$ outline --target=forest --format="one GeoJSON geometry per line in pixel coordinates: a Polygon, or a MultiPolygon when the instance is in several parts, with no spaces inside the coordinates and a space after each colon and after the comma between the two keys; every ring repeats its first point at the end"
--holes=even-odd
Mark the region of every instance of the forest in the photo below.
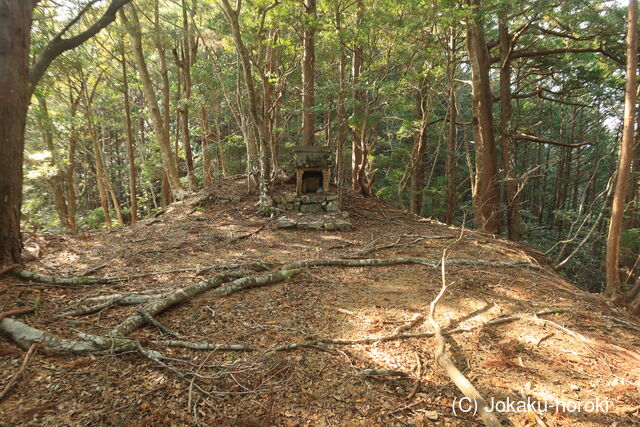
{"type": "Polygon", "coordinates": [[[632,425],[640,422],[640,104],[637,0],[0,0],[0,413],[8,424],[297,425],[632,425]],[[553,409],[500,412],[488,408],[509,399],[554,403],[553,409]],[[564,404],[599,400],[612,404],[606,411],[571,411],[564,404]],[[456,405],[463,397],[475,404],[471,413],[456,405]]]}

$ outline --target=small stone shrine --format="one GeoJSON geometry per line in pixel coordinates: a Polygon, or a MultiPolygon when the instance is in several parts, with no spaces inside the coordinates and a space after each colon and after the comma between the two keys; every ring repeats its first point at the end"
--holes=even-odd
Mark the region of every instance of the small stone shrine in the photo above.
{"type": "Polygon", "coordinates": [[[276,194],[272,196],[275,207],[282,211],[298,213],[294,216],[285,215],[278,219],[278,228],[286,228],[338,230],[344,231],[352,228],[351,223],[346,220],[349,214],[340,211],[338,203],[338,195],[332,191],[329,181],[329,167],[333,160],[332,152],[328,148],[319,146],[294,147],[294,161],[296,168],[296,189],[295,194],[288,193],[276,194]]]}

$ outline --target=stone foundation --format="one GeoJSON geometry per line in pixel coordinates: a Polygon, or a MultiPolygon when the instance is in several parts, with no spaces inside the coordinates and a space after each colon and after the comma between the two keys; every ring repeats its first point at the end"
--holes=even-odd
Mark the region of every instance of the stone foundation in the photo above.
{"type": "Polygon", "coordinates": [[[337,195],[329,193],[321,193],[317,194],[309,194],[300,196],[293,194],[274,195],[272,198],[275,207],[284,211],[295,211],[305,213],[322,213],[326,212],[331,213],[338,213],[340,212],[337,201],[337,195]]]}
{"type": "Polygon", "coordinates": [[[277,194],[272,196],[274,207],[278,209],[280,217],[277,220],[277,227],[284,229],[320,230],[333,231],[349,231],[353,229],[352,225],[348,220],[349,216],[347,212],[340,211],[336,194],[332,193],[305,194],[300,196],[295,194],[286,193],[284,194],[277,194]]]}
{"type": "Polygon", "coordinates": [[[294,217],[282,216],[276,222],[278,228],[287,229],[317,230],[336,231],[349,231],[353,228],[351,223],[347,219],[349,217],[342,214],[306,215],[298,214],[294,217]]]}

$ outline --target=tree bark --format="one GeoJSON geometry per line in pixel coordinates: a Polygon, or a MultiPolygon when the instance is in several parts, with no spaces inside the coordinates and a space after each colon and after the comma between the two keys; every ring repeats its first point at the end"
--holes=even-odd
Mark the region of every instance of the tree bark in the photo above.
{"type": "Polygon", "coordinates": [[[336,29],[339,42],[339,92],[337,110],[338,131],[336,143],[336,183],[338,191],[338,205],[341,206],[342,202],[342,195],[344,183],[344,150],[347,131],[345,101],[346,65],[346,58],[344,46],[341,36],[342,26],[342,13],[339,5],[337,5],[335,19],[336,29]]]}
{"type": "Polygon", "coordinates": [[[179,200],[183,198],[188,194],[181,185],[179,179],[178,171],[173,150],[169,140],[169,131],[165,126],[158,107],[157,99],[151,78],[145,60],[142,44],[142,34],[137,12],[134,6],[128,5],[126,9],[131,21],[122,10],[120,14],[132,38],[134,55],[136,60],[138,70],[142,84],[144,96],[146,100],[155,134],[161,151],[163,164],[166,173],[168,184],[175,198],[179,200]]]}
{"type": "MultiPolygon", "coordinates": [[[[634,139],[634,123],[636,112],[637,71],[638,67],[637,50],[637,0],[630,0],[628,10],[627,49],[627,61],[625,97],[625,103],[622,140],[618,166],[618,172],[616,185],[613,198],[613,203],[607,241],[606,262],[606,295],[617,299],[622,296],[623,290],[618,267],[619,267],[620,233],[621,234],[624,211],[624,207],[627,191],[634,139]]],[[[636,308],[640,308],[640,293],[634,297],[636,308]]]]}
{"type": "Polygon", "coordinates": [[[197,47],[191,45],[193,39],[190,35],[191,31],[188,17],[186,0],[182,0],[183,35],[182,48],[182,60],[179,64],[181,68],[184,88],[184,98],[181,104],[182,116],[182,129],[183,142],[187,167],[187,172],[190,185],[192,191],[196,189],[197,183],[194,173],[193,153],[190,140],[189,117],[189,106],[191,94],[191,68],[196,59],[191,57],[197,53],[193,50],[197,47]]]}
{"type": "Polygon", "coordinates": [[[133,135],[130,109],[129,92],[125,51],[124,41],[121,45],[121,50],[123,82],[123,96],[125,115],[125,131],[127,142],[127,147],[129,170],[129,182],[130,204],[131,224],[136,224],[138,219],[137,196],[137,180],[135,162],[134,139],[133,135]]]}
{"type": "Polygon", "coordinates": [[[46,179],[54,204],[55,209],[61,226],[65,226],[69,227],[69,221],[67,203],[65,196],[64,185],[64,173],[59,161],[57,151],[54,145],[53,136],[53,124],[51,121],[45,96],[41,94],[36,94],[39,104],[41,116],[40,124],[42,128],[45,145],[50,154],[49,162],[53,174],[46,179]]]}
{"type": "Polygon", "coordinates": [[[426,136],[429,114],[429,102],[427,101],[428,81],[428,76],[424,75],[420,77],[419,89],[416,98],[416,116],[420,121],[419,127],[414,134],[414,147],[412,151],[412,161],[410,173],[409,207],[410,211],[416,215],[420,216],[422,212],[424,198],[425,174],[426,136]]]}
{"type": "Polygon", "coordinates": [[[22,199],[22,190],[24,137],[26,117],[31,91],[28,86],[29,68],[29,55],[32,3],[21,0],[4,1],[0,7],[0,89],[3,99],[0,103],[0,144],[3,152],[0,156],[0,265],[20,263],[22,246],[20,228],[20,211],[22,199]]]}
{"type": "Polygon", "coordinates": [[[450,37],[447,48],[447,66],[449,86],[448,90],[449,92],[448,117],[449,123],[447,139],[446,176],[447,180],[447,210],[445,222],[450,225],[452,224],[455,216],[456,194],[456,181],[455,177],[456,159],[457,126],[456,89],[455,80],[457,65],[455,46],[455,37],[452,33],[450,37]]]}
{"type": "Polygon", "coordinates": [[[91,97],[87,92],[86,83],[86,79],[83,78],[82,95],[83,101],[83,105],[85,112],[85,123],[91,139],[93,152],[95,172],[96,172],[96,182],[101,206],[103,210],[105,222],[110,231],[113,226],[111,217],[106,183],[105,166],[96,128],[93,119],[93,114],[91,106],[91,97]]]}
{"type": "Polygon", "coordinates": [[[80,95],[74,98],[72,90],[70,85],[69,90],[69,96],[70,112],[72,123],[69,140],[67,163],[65,173],[67,200],[67,206],[69,226],[76,234],[78,231],[76,220],[77,211],[76,196],[75,171],[76,165],[76,154],[78,139],[78,131],[75,122],[78,104],[81,98],[80,95]]]}
{"type": "Polygon", "coordinates": [[[212,186],[211,159],[210,150],[210,140],[211,132],[209,126],[208,115],[206,110],[204,106],[201,106],[200,111],[201,122],[203,131],[202,142],[203,164],[203,184],[205,189],[210,189],[212,186]]]}
{"type": "Polygon", "coordinates": [[[32,11],[37,1],[5,0],[0,4],[0,92],[3,96],[3,101],[0,106],[0,145],[4,151],[0,159],[0,264],[12,264],[20,261],[20,254],[22,246],[20,228],[20,212],[22,200],[22,194],[24,147],[24,135],[27,111],[30,100],[30,96],[52,61],[66,51],[73,49],[86,41],[112,22],[117,11],[130,0],[112,0],[104,13],[85,30],[69,38],[63,38],[67,30],[79,20],[80,16],[76,17],[46,45],[35,60],[33,67],[29,68],[30,59],[29,54],[32,11]]]}
{"type": "MultiPolygon", "coordinates": [[[[365,108],[365,92],[359,87],[361,70],[363,65],[364,57],[364,50],[361,42],[357,41],[353,47],[352,68],[352,83],[354,87],[353,97],[354,101],[354,107],[359,117],[360,124],[355,126],[353,130],[352,145],[352,160],[351,171],[352,189],[355,191],[361,191],[361,186],[359,177],[366,157],[363,151],[363,138],[366,138],[366,121],[364,112],[365,108]]],[[[357,0],[358,10],[356,14],[356,27],[363,25],[364,15],[364,6],[362,0],[357,0]]]]}
{"type": "Polygon", "coordinates": [[[472,73],[473,120],[476,158],[476,170],[475,177],[476,181],[475,196],[473,202],[477,226],[489,233],[500,233],[499,200],[499,193],[497,181],[496,146],[493,125],[492,109],[493,97],[489,73],[491,63],[481,18],[481,0],[467,0],[474,15],[467,21],[467,41],[472,73]]]}
{"type": "Polygon", "coordinates": [[[233,9],[227,0],[221,0],[220,5],[230,24],[234,43],[242,64],[243,74],[249,100],[249,110],[250,116],[253,122],[253,129],[258,141],[260,173],[259,189],[260,197],[259,204],[263,207],[268,208],[273,204],[269,194],[269,190],[271,178],[270,167],[270,146],[264,135],[264,128],[263,117],[259,111],[259,103],[256,92],[249,53],[245,46],[241,36],[239,21],[239,8],[240,2],[238,2],[238,9],[233,9]]]}
{"type": "Polygon", "coordinates": [[[516,241],[521,240],[521,231],[520,196],[518,190],[519,185],[517,176],[512,134],[512,127],[511,60],[512,44],[508,29],[507,12],[503,6],[499,18],[499,35],[501,60],[500,75],[500,105],[501,117],[500,124],[502,156],[504,175],[504,184],[506,200],[506,210],[508,234],[509,239],[516,241]]]}
{"type": "Polygon", "coordinates": [[[302,81],[302,146],[310,146],[314,145],[315,115],[312,110],[314,106],[314,85],[315,63],[315,46],[314,42],[315,30],[316,6],[316,0],[305,0],[304,4],[306,16],[306,20],[303,35],[302,81]]]}

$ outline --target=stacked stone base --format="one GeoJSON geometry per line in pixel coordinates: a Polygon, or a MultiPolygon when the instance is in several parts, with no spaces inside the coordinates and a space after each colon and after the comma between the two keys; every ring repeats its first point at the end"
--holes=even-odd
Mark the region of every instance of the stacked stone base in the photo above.
{"type": "Polygon", "coordinates": [[[282,210],[292,211],[296,211],[304,213],[324,213],[322,212],[339,213],[339,208],[337,202],[337,195],[328,193],[321,193],[319,194],[314,194],[298,196],[294,194],[289,194],[275,195],[272,197],[275,207],[282,210]]]}
{"type": "Polygon", "coordinates": [[[282,214],[277,221],[277,227],[284,229],[320,230],[333,231],[348,231],[352,230],[352,225],[348,220],[349,215],[345,212],[341,212],[338,206],[337,195],[329,193],[321,193],[298,196],[293,194],[288,194],[274,195],[272,198],[274,205],[282,214]]]}
{"type": "Polygon", "coordinates": [[[349,231],[353,228],[351,223],[339,215],[305,215],[299,214],[299,217],[293,217],[281,216],[277,221],[277,227],[284,229],[318,230],[333,231],[349,231]]]}

